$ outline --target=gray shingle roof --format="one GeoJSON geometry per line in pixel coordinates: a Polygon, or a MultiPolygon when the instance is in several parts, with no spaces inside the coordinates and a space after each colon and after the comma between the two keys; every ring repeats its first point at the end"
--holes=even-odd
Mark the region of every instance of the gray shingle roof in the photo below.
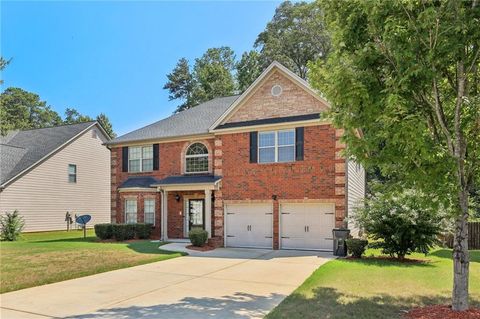
{"type": "Polygon", "coordinates": [[[214,183],[218,181],[223,177],[219,176],[209,175],[205,175],[193,176],[185,175],[183,176],[169,176],[163,179],[157,181],[154,185],[162,185],[185,184],[201,184],[214,183]]]}
{"type": "Polygon", "coordinates": [[[151,176],[142,176],[138,177],[130,177],[121,184],[119,188],[147,188],[156,183],[158,180],[151,176]]]}
{"type": "Polygon", "coordinates": [[[169,117],[111,140],[108,144],[116,144],[126,142],[173,137],[189,135],[204,134],[208,133],[210,127],[228,108],[240,95],[216,98],[189,109],[173,115],[169,117]]]}
{"type": "Polygon", "coordinates": [[[95,124],[95,121],[45,128],[20,131],[12,131],[5,136],[0,138],[0,186],[20,173],[43,159],[47,155],[89,127],[95,124]]]}

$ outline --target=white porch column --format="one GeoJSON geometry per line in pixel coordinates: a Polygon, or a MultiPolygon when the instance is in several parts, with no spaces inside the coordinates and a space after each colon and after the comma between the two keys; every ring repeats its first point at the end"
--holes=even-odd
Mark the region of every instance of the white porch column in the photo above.
{"type": "Polygon", "coordinates": [[[211,190],[209,189],[205,189],[205,229],[208,233],[208,238],[212,238],[211,223],[211,218],[212,212],[211,207],[211,190]]]}
{"type": "Polygon", "coordinates": [[[168,238],[168,191],[164,190],[162,194],[163,194],[162,201],[162,218],[161,222],[162,228],[162,240],[167,242],[168,238]]]}

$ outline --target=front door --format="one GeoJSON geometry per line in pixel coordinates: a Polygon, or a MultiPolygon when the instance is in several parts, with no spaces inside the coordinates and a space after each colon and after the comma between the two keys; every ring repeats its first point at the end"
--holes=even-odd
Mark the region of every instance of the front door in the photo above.
{"type": "Polygon", "coordinates": [[[196,228],[206,229],[205,228],[204,203],[204,199],[189,199],[188,201],[189,223],[189,230],[196,228]]]}

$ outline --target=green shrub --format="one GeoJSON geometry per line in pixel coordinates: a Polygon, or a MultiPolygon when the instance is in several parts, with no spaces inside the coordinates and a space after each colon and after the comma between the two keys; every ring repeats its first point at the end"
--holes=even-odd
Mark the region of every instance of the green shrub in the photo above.
{"type": "Polygon", "coordinates": [[[151,235],[152,231],[152,224],[138,223],[135,226],[136,237],[140,239],[149,239],[151,235]]]}
{"type": "Polygon", "coordinates": [[[361,258],[365,251],[368,243],[368,240],[357,238],[351,238],[346,240],[347,248],[349,254],[356,258],[361,258]]]}
{"type": "Polygon", "coordinates": [[[23,218],[19,214],[18,210],[14,210],[13,213],[5,212],[4,216],[0,216],[0,234],[1,240],[6,241],[16,241],[20,235],[23,229],[25,224],[23,218]]]}
{"type": "Polygon", "coordinates": [[[427,254],[432,247],[438,244],[437,237],[440,233],[442,226],[445,221],[444,209],[431,196],[427,196],[412,190],[407,190],[402,192],[393,194],[386,193],[386,194],[377,195],[366,201],[365,207],[357,210],[354,219],[359,227],[376,241],[368,246],[374,248],[381,248],[383,253],[396,257],[401,260],[407,255],[416,252],[427,254]]]}
{"type": "Polygon", "coordinates": [[[96,236],[100,239],[104,240],[111,239],[113,235],[112,224],[109,224],[106,223],[102,224],[96,224],[94,227],[96,236]]]}
{"type": "Polygon", "coordinates": [[[202,246],[207,242],[208,236],[208,232],[202,229],[194,229],[189,232],[189,238],[193,246],[201,247],[202,246]]]}
{"type": "Polygon", "coordinates": [[[113,238],[118,241],[130,240],[135,238],[135,224],[112,224],[112,230],[113,238]]]}

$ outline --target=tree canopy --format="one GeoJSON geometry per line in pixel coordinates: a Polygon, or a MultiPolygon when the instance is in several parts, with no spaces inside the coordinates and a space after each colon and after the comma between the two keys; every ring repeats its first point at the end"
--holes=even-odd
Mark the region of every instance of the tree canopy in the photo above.
{"type": "Polygon", "coordinates": [[[235,79],[233,75],[233,71],[235,67],[235,53],[228,47],[222,47],[218,48],[210,48],[199,58],[196,59],[192,71],[186,58],[181,58],[177,63],[172,72],[167,75],[168,80],[163,88],[169,90],[169,100],[181,99],[183,103],[177,106],[176,113],[188,109],[208,100],[218,97],[231,95],[235,93],[236,87],[235,79]]]}
{"type": "Polygon", "coordinates": [[[480,9],[476,1],[413,2],[396,1],[368,1],[354,0],[346,2],[326,0],[320,3],[324,9],[333,44],[333,49],[326,63],[322,60],[310,64],[309,78],[312,85],[324,93],[332,105],[331,115],[335,124],[345,128],[345,138],[349,154],[368,166],[378,166],[383,176],[394,177],[396,181],[436,194],[452,207],[456,219],[454,249],[454,284],[452,305],[456,311],[468,308],[468,259],[466,222],[468,218],[469,192],[479,180],[480,142],[480,99],[479,94],[480,24],[480,9]],[[357,134],[357,129],[363,129],[363,137],[357,134]]]}
{"type": "MultiPolygon", "coordinates": [[[[94,120],[90,116],[82,114],[72,107],[65,110],[65,119],[63,120],[60,115],[45,102],[40,99],[39,95],[24,90],[20,88],[10,87],[5,90],[0,96],[0,134],[4,135],[11,130],[19,130],[48,127],[64,124],[73,124],[94,120]]],[[[101,113],[95,118],[111,137],[116,137],[108,117],[105,114],[101,113]]]]}
{"type": "Polygon", "coordinates": [[[272,19],[267,25],[264,31],[259,34],[255,42],[255,47],[259,48],[261,54],[266,64],[269,64],[275,60],[285,65],[305,80],[307,76],[308,66],[308,62],[326,58],[330,50],[330,38],[326,29],[323,16],[324,14],[319,2],[305,3],[307,2],[295,2],[285,1],[278,6],[272,19]]]}
{"type": "Polygon", "coordinates": [[[39,128],[47,126],[52,126],[62,124],[62,118],[44,101],[42,101],[38,95],[19,88],[9,87],[0,96],[0,116],[2,119],[0,122],[0,130],[3,136],[8,131],[14,129],[26,129],[39,128]]]}

